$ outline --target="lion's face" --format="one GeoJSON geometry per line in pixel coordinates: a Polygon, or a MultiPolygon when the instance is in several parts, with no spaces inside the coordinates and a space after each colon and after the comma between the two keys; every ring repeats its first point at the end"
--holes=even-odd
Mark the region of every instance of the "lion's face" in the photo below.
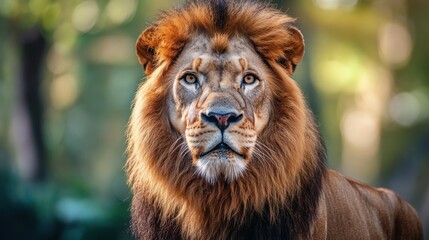
{"type": "Polygon", "coordinates": [[[191,2],[183,9],[167,13],[157,22],[142,32],[136,43],[137,55],[146,72],[148,78],[137,93],[129,130],[131,155],[136,159],[144,159],[141,169],[149,169],[174,183],[194,179],[194,175],[200,175],[208,182],[213,183],[217,180],[225,180],[231,182],[241,182],[244,178],[237,179],[247,171],[248,177],[255,176],[262,169],[272,167],[279,173],[284,170],[292,172],[300,166],[286,168],[282,159],[293,159],[298,163],[302,156],[302,147],[292,147],[298,145],[304,138],[305,107],[299,89],[290,77],[303,56],[304,50],[303,38],[300,32],[292,26],[293,19],[263,5],[246,3],[244,8],[239,3],[229,2],[225,9],[200,2],[191,2]],[[232,13],[227,16],[222,14],[227,10],[232,13]]]}
{"type": "Polygon", "coordinates": [[[269,120],[270,110],[269,90],[267,81],[270,77],[269,71],[246,39],[242,38],[230,39],[222,53],[217,52],[213,43],[206,37],[201,35],[194,38],[183,50],[169,74],[172,82],[171,96],[168,101],[169,113],[169,118],[172,124],[185,139],[193,159],[193,164],[196,168],[198,173],[208,181],[213,182],[221,176],[230,181],[240,176],[245,171],[246,167],[255,151],[255,145],[259,134],[264,128],[269,120]]]}

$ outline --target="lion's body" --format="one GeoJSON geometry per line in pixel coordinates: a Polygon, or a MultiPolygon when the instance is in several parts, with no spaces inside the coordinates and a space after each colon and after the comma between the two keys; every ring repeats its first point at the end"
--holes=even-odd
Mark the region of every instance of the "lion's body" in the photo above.
{"type": "MultiPolygon", "coordinates": [[[[276,223],[271,223],[260,214],[247,217],[246,222],[239,227],[230,222],[226,221],[217,226],[227,233],[223,239],[309,239],[322,240],[327,239],[331,240],[380,239],[423,239],[421,226],[415,210],[391,191],[384,189],[376,189],[357,182],[332,171],[327,171],[323,178],[322,193],[318,202],[318,209],[312,223],[308,227],[309,235],[302,237],[293,236],[288,228],[290,218],[285,216],[289,214],[286,209],[279,216],[276,223]]],[[[135,229],[138,236],[142,239],[188,239],[182,235],[179,222],[169,219],[163,223],[161,219],[160,210],[145,199],[134,201],[133,209],[135,222],[135,229]]],[[[203,239],[221,239],[220,234],[209,237],[203,239]]]]}
{"type": "Polygon", "coordinates": [[[422,239],[421,227],[414,209],[391,192],[375,189],[355,182],[325,168],[325,148],[297,84],[290,76],[302,57],[304,46],[301,33],[290,25],[294,20],[268,6],[249,2],[236,3],[222,0],[188,2],[186,7],[165,13],[154,25],[142,33],[137,43],[137,54],[149,77],[137,92],[128,131],[128,151],[127,174],[134,194],[131,212],[134,232],[141,239],[397,239],[422,239]]]}

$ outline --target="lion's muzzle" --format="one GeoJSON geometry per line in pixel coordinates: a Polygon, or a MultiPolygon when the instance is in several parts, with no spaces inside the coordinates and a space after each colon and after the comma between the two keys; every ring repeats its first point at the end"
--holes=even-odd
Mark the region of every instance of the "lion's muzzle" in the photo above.
{"type": "Polygon", "coordinates": [[[252,121],[245,115],[241,105],[230,92],[213,92],[209,94],[199,108],[194,110],[194,114],[198,114],[195,121],[187,126],[186,135],[186,139],[189,147],[193,155],[195,165],[199,174],[206,178],[209,182],[213,182],[222,176],[229,181],[239,177],[246,168],[253,147],[256,141],[256,135],[252,129],[254,129],[252,121]]]}

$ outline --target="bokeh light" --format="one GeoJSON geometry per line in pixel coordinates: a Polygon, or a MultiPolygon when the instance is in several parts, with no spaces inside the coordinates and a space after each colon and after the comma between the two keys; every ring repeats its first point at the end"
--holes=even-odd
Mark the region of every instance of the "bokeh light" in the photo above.
{"type": "Polygon", "coordinates": [[[78,30],[82,32],[86,32],[92,29],[95,25],[98,19],[99,13],[99,7],[96,1],[90,0],[88,1],[84,1],[77,5],[73,12],[72,19],[73,26],[78,30]]]}
{"type": "Polygon", "coordinates": [[[69,107],[73,105],[76,100],[78,96],[79,92],[78,80],[74,76],[69,74],[65,74],[60,76],[56,78],[51,82],[50,93],[51,101],[54,108],[58,110],[62,110],[69,107]]]}
{"type": "Polygon", "coordinates": [[[388,111],[389,109],[389,114],[393,121],[403,126],[409,126],[415,123],[419,117],[420,111],[420,105],[418,100],[413,94],[405,92],[397,94],[393,96],[389,104],[388,111]]]}
{"type": "Polygon", "coordinates": [[[135,56],[134,47],[135,43],[134,40],[127,36],[121,35],[117,35],[110,35],[102,37],[95,41],[89,46],[88,57],[91,60],[99,64],[113,64],[111,65],[120,64],[131,64],[135,62],[130,60],[130,56],[135,56]]]}
{"type": "Polygon", "coordinates": [[[340,8],[349,9],[353,8],[356,5],[357,1],[358,0],[313,0],[316,5],[322,9],[333,10],[340,8]]]}
{"type": "Polygon", "coordinates": [[[403,66],[407,64],[410,58],[413,47],[413,44],[411,36],[409,32],[405,26],[401,24],[389,22],[382,27],[379,32],[379,53],[382,60],[389,65],[395,67],[399,67],[403,66]]]}
{"type": "Polygon", "coordinates": [[[108,18],[111,22],[111,23],[119,25],[129,20],[135,15],[136,9],[136,0],[110,0],[106,7],[106,13],[108,18]]]}

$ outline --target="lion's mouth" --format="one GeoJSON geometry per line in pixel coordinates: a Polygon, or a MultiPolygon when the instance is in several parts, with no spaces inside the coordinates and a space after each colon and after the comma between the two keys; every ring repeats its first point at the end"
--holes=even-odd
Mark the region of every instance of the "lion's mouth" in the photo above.
{"type": "Polygon", "coordinates": [[[231,152],[236,154],[243,158],[245,158],[245,156],[236,151],[232,148],[223,142],[220,142],[219,144],[214,147],[210,150],[202,154],[201,157],[203,157],[211,153],[218,152],[222,153],[225,152],[231,152]]]}

